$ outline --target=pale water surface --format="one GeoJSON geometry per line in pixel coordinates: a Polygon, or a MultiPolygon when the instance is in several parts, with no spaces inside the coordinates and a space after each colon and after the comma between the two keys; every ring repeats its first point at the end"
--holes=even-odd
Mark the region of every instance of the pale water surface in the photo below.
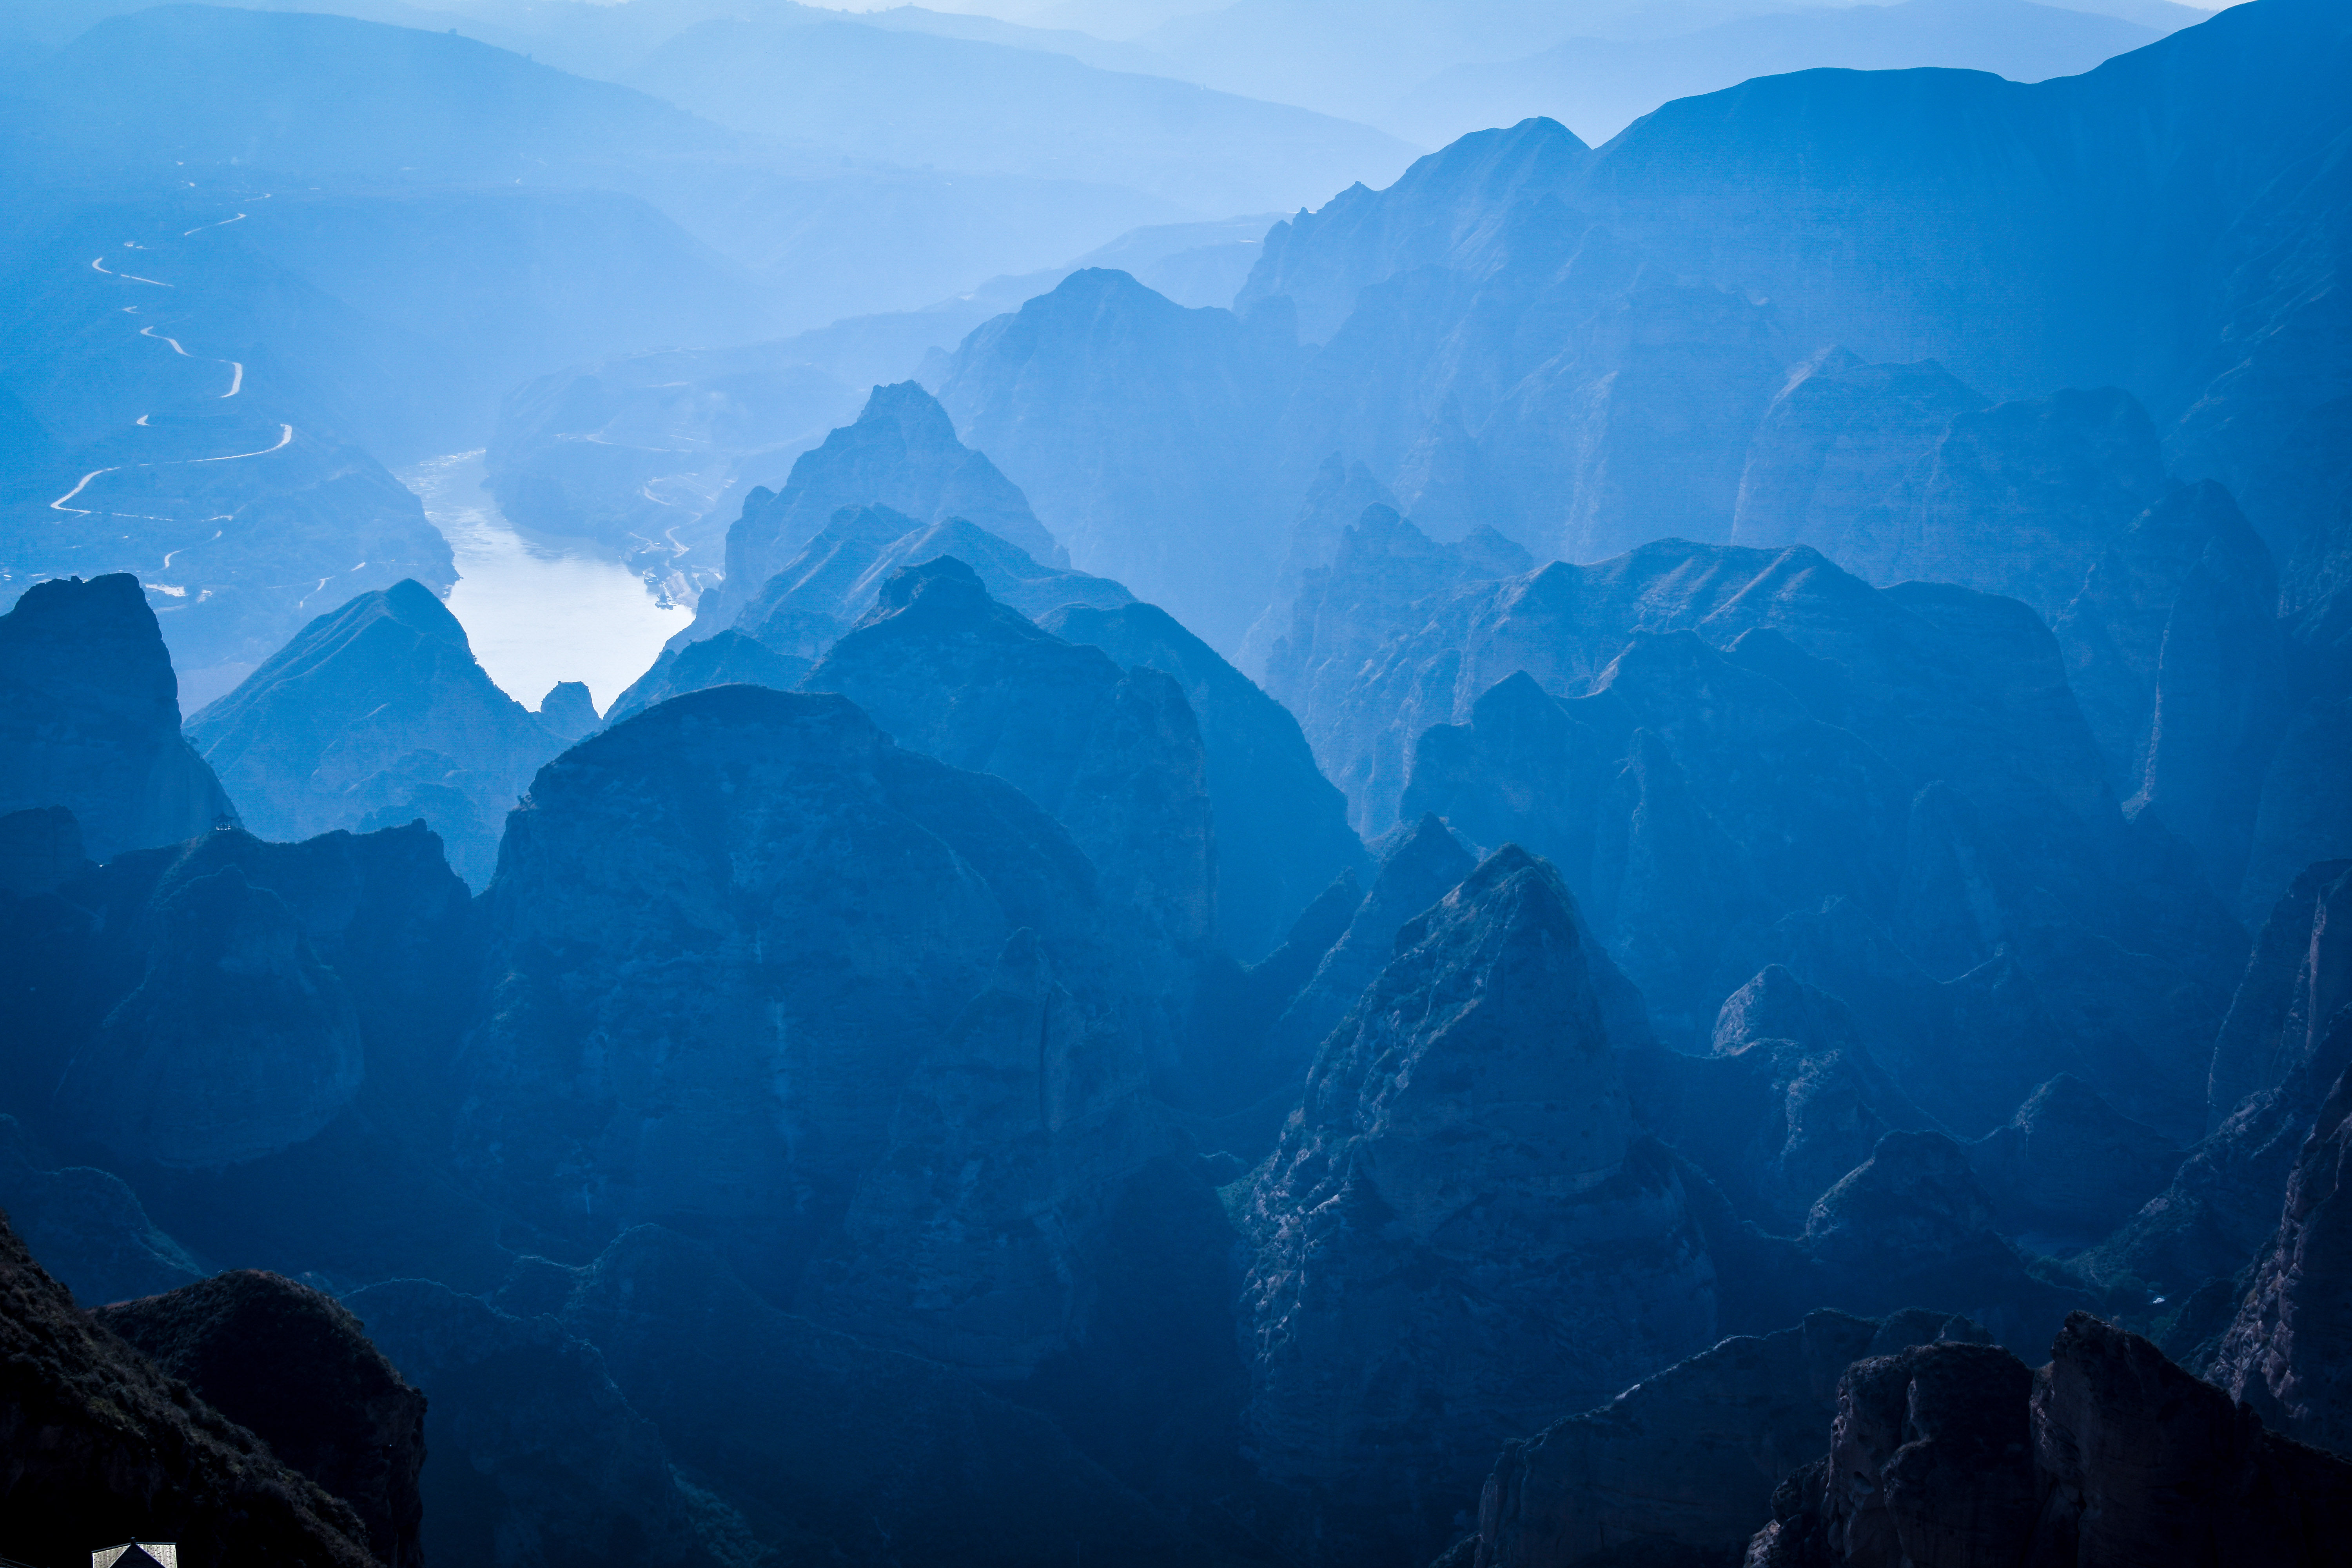
{"type": "Polygon", "coordinates": [[[600,712],[654,662],[664,641],[691,619],[685,607],[659,603],[642,580],[615,561],[589,553],[583,542],[528,540],[509,523],[483,486],[483,452],[476,451],[431,458],[399,471],[397,478],[422,500],[425,513],[450,543],[459,577],[446,602],[467,632],[477,658],[502,689],[534,710],[554,683],[571,679],[586,682],[600,712]]]}

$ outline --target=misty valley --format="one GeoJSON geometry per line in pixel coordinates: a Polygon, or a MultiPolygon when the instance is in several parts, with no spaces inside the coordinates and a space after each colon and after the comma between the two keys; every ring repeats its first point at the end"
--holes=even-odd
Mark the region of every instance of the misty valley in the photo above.
{"type": "Polygon", "coordinates": [[[0,15],[0,1561],[6,1567],[542,1568],[2323,1568],[2352,1560],[2352,15],[2338,0],[969,0],[836,10],[780,0],[17,0],[0,15]]]}

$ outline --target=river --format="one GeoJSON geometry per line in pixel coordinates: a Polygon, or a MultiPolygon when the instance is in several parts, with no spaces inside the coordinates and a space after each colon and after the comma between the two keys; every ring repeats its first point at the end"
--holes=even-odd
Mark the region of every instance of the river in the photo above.
{"type": "Polygon", "coordinates": [[[590,553],[583,542],[532,539],[515,531],[482,486],[483,453],[475,451],[428,459],[399,471],[398,479],[422,500],[426,515],[450,544],[460,578],[446,599],[484,668],[502,689],[534,710],[555,682],[571,679],[584,681],[601,712],[654,661],[665,641],[691,619],[688,610],[659,602],[639,577],[611,559],[590,553]]]}

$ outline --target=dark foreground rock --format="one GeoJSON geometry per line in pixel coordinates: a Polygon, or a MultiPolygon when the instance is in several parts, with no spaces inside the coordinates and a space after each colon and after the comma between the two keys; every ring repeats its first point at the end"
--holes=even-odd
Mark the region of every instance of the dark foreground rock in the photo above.
{"type": "Polygon", "coordinates": [[[1800,1325],[1764,1337],[1734,1337],[1633,1385],[1610,1403],[1507,1446],[1481,1495],[1475,1554],[1477,1568],[1564,1568],[1581,1563],[1665,1563],[1733,1560],[1769,1514],[1773,1489],[1818,1454],[1830,1436],[1841,1378],[1852,1363],[1941,1341],[1980,1342],[1986,1331],[1966,1319],[1913,1310],[1874,1321],[1826,1310],[1811,1313],[1800,1325]]]}
{"type": "Polygon", "coordinates": [[[2080,1312],[2069,1319],[2039,1372],[1996,1347],[1938,1343],[1857,1363],[1842,1379],[1829,1453],[1791,1478],[1773,1497],[1774,1520],[1748,1545],[1748,1568],[1817,1568],[1936,1563],[1958,1568],[2000,1565],[2181,1564],[2185,1568],[2313,1568],[2337,1562],[2352,1527],[2352,1465],[2267,1431],[2251,1411],[2173,1364],[2148,1341],[2080,1312]]]}
{"type": "Polygon", "coordinates": [[[278,1275],[236,1269],[162,1294],[99,1309],[95,1320],[135,1346],[165,1373],[186,1383],[202,1399],[263,1438],[274,1455],[352,1506],[366,1529],[365,1541],[383,1568],[419,1568],[425,1400],[366,1337],[361,1322],[329,1296],[278,1275]]]}
{"type": "Polygon", "coordinates": [[[178,1542],[189,1568],[370,1568],[374,1563],[360,1516],[116,1336],[79,1311],[70,1295],[36,1264],[12,1229],[0,1222],[0,1552],[32,1563],[73,1563],[98,1542],[129,1538],[178,1542]]]}

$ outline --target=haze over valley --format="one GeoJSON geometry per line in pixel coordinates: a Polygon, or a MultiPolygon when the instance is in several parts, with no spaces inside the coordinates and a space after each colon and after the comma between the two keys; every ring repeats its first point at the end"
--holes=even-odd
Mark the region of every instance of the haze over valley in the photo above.
{"type": "Polygon", "coordinates": [[[1000,0],[832,9],[773,0],[328,0],[244,5],[22,0],[0,16],[0,1554],[16,1568],[584,1568],[1209,1564],[1230,1568],[2320,1568],[2352,1537],[2352,15],[2330,0],[1000,0]]]}

